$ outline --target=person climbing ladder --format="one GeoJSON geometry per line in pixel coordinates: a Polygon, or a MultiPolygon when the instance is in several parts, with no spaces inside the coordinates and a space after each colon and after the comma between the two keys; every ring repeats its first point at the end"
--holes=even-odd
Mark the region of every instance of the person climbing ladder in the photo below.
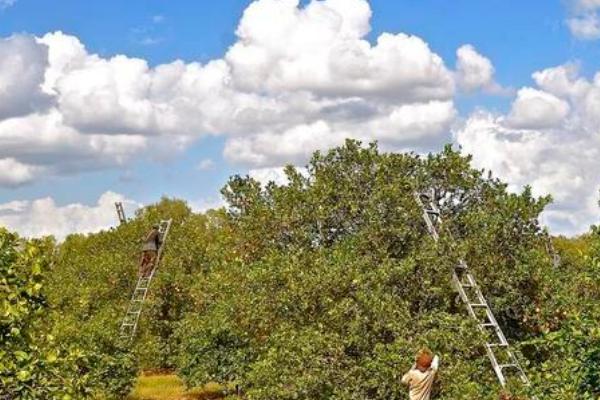
{"type": "Polygon", "coordinates": [[[158,251],[161,245],[161,237],[158,224],[155,224],[143,240],[141,261],[140,262],[139,273],[140,277],[148,277],[152,271],[154,267],[157,257],[158,251]]]}
{"type": "Polygon", "coordinates": [[[163,247],[165,246],[172,222],[170,218],[169,220],[162,220],[159,224],[151,226],[152,228],[143,240],[142,255],[139,268],[139,276],[131,297],[125,316],[122,321],[120,331],[120,335],[121,339],[131,342],[135,336],[139,319],[141,314],[143,304],[146,298],[153,277],[156,269],[161,261],[162,257],[163,247]]]}

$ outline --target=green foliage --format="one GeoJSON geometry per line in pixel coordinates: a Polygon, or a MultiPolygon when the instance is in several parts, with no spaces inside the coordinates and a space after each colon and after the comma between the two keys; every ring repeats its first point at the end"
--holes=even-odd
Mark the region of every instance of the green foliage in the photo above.
{"type": "Polygon", "coordinates": [[[0,398],[38,399],[43,398],[57,398],[66,399],[77,398],[85,393],[85,374],[80,374],[81,356],[76,350],[57,345],[56,340],[44,329],[48,307],[43,291],[48,264],[48,256],[53,244],[49,241],[26,241],[0,228],[0,398]]]}
{"type": "MultiPolygon", "coordinates": [[[[437,399],[497,398],[500,390],[481,345],[485,340],[465,315],[450,282],[452,268],[459,258],[466,259],[490,300],[511,341],[522,341],[540,337],[545,328],[546,317],[537,310],[549,301],[554,284],[548,272],[551,263],[537,218],[550,198],[534,199],[529,188],[519,194],[508,193],[503,183],[469,167],[470,160],[447,147],[442,153],[424,158],[411,154],[381,154],[374,144],[365,148],[350,140],[345,146],[313,157],[304,176],[290,166],[286,171],[289,183],[281,187],[272,183],[264,187],[248,177],[233,177],[222,192],[229,204],[227,218],[219,227],[227,232],[223,254],[211,253],[213,267],[197,277],[190,292],[196,305],[176,331],[181,348],[178,364],[184,379],[193,386],[211,380],[240,382],[250,399],[405,399],[406,391],[399,382],[420,346],[427,345],[443,357],[443,367],[439,377],[437,399]],[[439,247],[428,237],[413,192],[430,187],[437,188],[439,204],[447,218],[439,247]]],[[[523,347],[525,359],[536,367],[543,361],[523,347]]]]}
{"type": "Polygon", "coordinates": [[[563,238],[558,241],[558,248],[561,253],[563,261],[559,270],[554,272],[552,282],[554,283],[552,297],[540,311],[545,320],[543,334],[525,343],[536,356],[540,363],[532,377],[535,383],[543,389],[544,398],[555,399],[573,398],[582,400],[597,399],[600,394],[600,365],[599,361],[600,345],[600,280],[600,239],[595,228],[590,234],[568,240],[563,238]]]}
{"type": "Polygon", "coordinates": [[[122,398],[130,391],[139,368],[169,368],[173,366],[171,359],[175,351],[176,342],[171,340],[172,332],[177,321],[190,306],[189,285],[184,284],[190,279],[185,277],[199,272],[205,256],[204,244],[198,240],[204,232],[207,216],[193,215],[185,203],[178,200],[165,199],[139,211],[133,220],[114,229],[90,235],[71,235],[57,249],[47,291],[56,321],[51,332],[60,342],[72,344],[82,351],[87,378],[86,387],[91,396],[102,398],[122,398]],[[172,231],[159,273],[155,278],[144,308],[137,336],[130,350],[119,338],[119,328],[137,278],[137,269],[142,238],[153,224],[168,217],[173,219],[172,231]]]}
{"type": "MultiPolygon", "coordinates": [[[[140,368],[175,368],[189,386],[201,386],[213,380],[231,388],[239,384],[248,400],[407,399],[407,391],[399,379],[412,365],[415,353],[425,345],[441,356],[442,363],[435,387],[435,398],[448,400],[497,399],[501,391],[482,346],[486,339],[468,317],[451,283],[451,273],[459,258],[467,261],[511,342],[515,344],[539,398],[592,400],[600,396],[600,283],[600,236],[597,228],[580,238],[553,238],[563,262],[555,269],[546,248],[546,235],[536,220],[551,198],[533,198],[530,188],[511,194],[504,183],[470,167],[470,159],[449,148],[429,156],[381,153],[375,144],[364,147],[350,140],[343,147],[314,155],[305,174],[287,167],[288,184],[263,186],[249,177],[233,176],[222,191],[229,207],[195,215],[183,201],[168,199],[140,210],[132,221],[103,233],[70,236],[54,249],[51,241],[21,243],[12,235],[0,231],[2,282],[2,346],[0,350],[0,378],[10,394],[23,393],[22,398],[124,398],[140,368]],[[131,350],[118,341],[118,329],[136,280],[141,239],[152,224],[171,217],[174,221],[163,259],[144,306],[138,334],[131,350]],[[444,217],[440,242],[436,245],[427,233],[413,192],[434,187],[444,217]]],[[[514,394],[525,395],[523,387],[511,380],[509,388],[514,394]]]]}

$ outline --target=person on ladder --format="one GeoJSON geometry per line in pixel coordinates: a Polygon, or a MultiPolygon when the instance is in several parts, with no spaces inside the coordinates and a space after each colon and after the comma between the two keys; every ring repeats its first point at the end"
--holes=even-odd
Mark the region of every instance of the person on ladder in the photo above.
{"type": "Polygon", "coordinates": [[[141,277],[148,277],[151,273],[154,267],[159,249],[161,244],[161,239],[159,229],[159,225],[155,224],[143,240],[142,255],[140,264],[139,273],[141,277]]]}
{"type": "Polygon", "coordinates": [[[439,366],[439,356],[434,357],[431,351],[427,349],[423,349],[416,355],[416,362],[412,368],[402,377],[402,383],[409,386],[409,400],[430,400],[434,380],[439,366]]]}

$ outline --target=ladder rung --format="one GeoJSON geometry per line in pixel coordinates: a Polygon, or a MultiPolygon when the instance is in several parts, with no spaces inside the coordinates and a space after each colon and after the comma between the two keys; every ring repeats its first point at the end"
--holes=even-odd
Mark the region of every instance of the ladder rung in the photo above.
{"type": "Polygon", "coordinates": [[[136,324],[132,323],[123,323],[122,326],[133,326],[136,324]]]}
{"type": "Polygon", "coordinates": [[[497,329],[498,325],[494,323],[483,323],[479,325],[482,327],[496,327],[497,329]]]}
{"type": "Polygon", "coordinates": [[[469,304],[471,307],[482,308],[487,308],[488,306],[487,304],[483,303],[471,303],[469,304]]]}
{"type": "Polygon", "coordinates": [[[491,348],[492,347],[509,347],[508,343],[488,343],[485,345],[491,348]]]}
{"type": "Polygon", "coordinates": [[[521,370],[521,367],[517,364],[511,363],[509,364],[503,364],[499,365],[500,370],[501,369],[510,368],[514,368],[520,370],[521,370]]]}

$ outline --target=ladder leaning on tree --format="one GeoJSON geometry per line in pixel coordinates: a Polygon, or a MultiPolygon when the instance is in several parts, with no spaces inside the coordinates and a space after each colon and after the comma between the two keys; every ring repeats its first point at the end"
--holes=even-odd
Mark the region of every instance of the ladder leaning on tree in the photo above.
{"type": "Polygon", "coordinates": [[[120,331],[120,337],[125,340],[130,341],[134,338],[137,328],[143,305],[147,295],[151,282],[160,263],[167,238],[172,223],[172,219],[161,221],[159,225],[160,244],[151,273],[147,277],[139,276],[126,313],[122,321],[120,331]]]}
{"type": "Polygon", "coordinates": [[[553,244],[553,242],[551,237],[546,231],[545,235],[546,245],[546,250],[549,256],[552,257],[553,267],[556,269],[560,267],[561,263],[561,258],[559,254],[556,250],[553,244]]]}
{"type": "Polygon", "coordinates": [[[119,221],[120,224],[123,224],[127,222],[127,221],[122,203],[120,202],[115,202],[115,206],[116,208],[119,221]]]}
{"type": "MultiPolygon", "coordinates": [[[[501,386],[506,387],[508,376],[516,376],[525,386],[530,386],[530,382],[508,342],[491,309],[466,262],[460,259],[454,269],[452,279],[461,299],[466,306],[470,316],[477,321],[479,329],[486,335],[487,341],[485,345],[486,351],[501,386]]],[[[434,191],[427,193],[415,193],[415,197],[423,212],[423,216],[429,233],[437,244],[439,238],[439,228],[442,222],[440,210],[437,205],[434,191]]]]}

